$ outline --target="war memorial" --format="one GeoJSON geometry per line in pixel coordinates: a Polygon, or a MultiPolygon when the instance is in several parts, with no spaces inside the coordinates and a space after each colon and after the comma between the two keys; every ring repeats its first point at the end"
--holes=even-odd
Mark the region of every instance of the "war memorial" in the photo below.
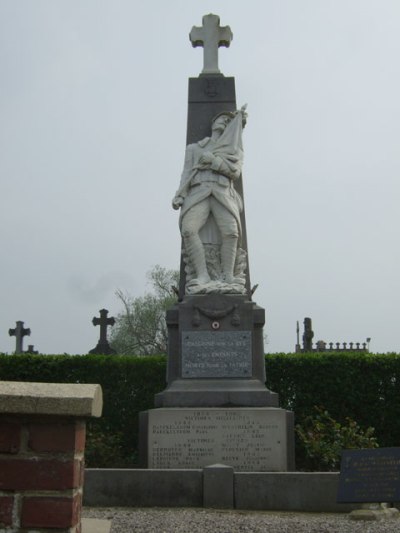
{"type": "Polygon", "coordinates": [[[293,414],[279,408],[278,395],[265,387],[263,331],[266,312],[252,301],[246,233],[246,222],[243,198],[243,137],[247,120],[246,106],[237,109],[234,78],[223,76],[218,67],[218,46],[229,46],[232,36],[231,28],[219,26],[219,17],[211,14],[203,17],[203,26],[193,28],[190,34],[191,44],[204,48],[204,67],[199,77],[189,79],[187,145],[181,181],[172,201],[173,209],[180,210],[179,223],[182,243],[179,302],[166,313],[169,338],[168,353],[167,388],[155,396],[155,408],[141,414],[142,460],[148,468],[200,468],[217,463],[228,465],[239,471],[285,471],[294,469],[293,430],[293,414]]]}

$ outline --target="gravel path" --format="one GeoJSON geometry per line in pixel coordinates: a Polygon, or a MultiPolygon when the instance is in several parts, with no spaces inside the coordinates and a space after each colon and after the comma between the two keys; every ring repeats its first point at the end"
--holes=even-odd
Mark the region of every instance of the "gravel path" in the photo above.
{"type": "Polygon", "coordinates": [[[83,509],[83,516],[89,518],[96,518],[112,520],[111,533],[242,533],[400,533],[400,519],[390,519],[372,522],[350,520],[347,514],[284,513],[260,511],[225,511],[194,508],[177,508],[173,509],[149,508],[87,508],[83,509]]]}

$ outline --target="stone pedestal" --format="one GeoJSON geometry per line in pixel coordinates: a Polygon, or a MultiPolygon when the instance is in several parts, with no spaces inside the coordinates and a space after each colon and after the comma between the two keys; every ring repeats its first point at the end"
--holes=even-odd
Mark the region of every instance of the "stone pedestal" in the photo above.
{"type": "Polygon", "coordinates": [[[221,406],[256,407],[278,407],[278,395],[265,388],[265,369],[263,339],[263,328],[265,321],[265,311],[244,296],[210,294],[202,296],[187,296],[167,312],[167,321],[169,334],[167,379],[168,385],[167,389],[155,397],[155,407],[217,407],[221,406]]]}
{"type": "Polygon", "coordinates": [[[294,469],[293,430],[293,413],[277,408],[160,408],[141,413],[141,434],[144,438],[142,456],[149,468],[160,469],[189,469],[200,468],[217,463],[228,465],[239,471],[280,472],[294,469]]]}
{"type": "Polygon", "coordinates": [[[155,397],[155,404],[158,408],[141,413],[140,430],[140,459],[142,466],[157,469],[186,469],[201,468],[218,463],[231,466],[235,471],[250,472],[274,472],[294,470],[294,444],[293,413],[279,408],[278,395],[265,387],[265,366],[263,340],[264,310],[245,296],[211,294],[205,295],[187,296],[167,312],[169,335],[167,379],[168,387],[155,397]]]}

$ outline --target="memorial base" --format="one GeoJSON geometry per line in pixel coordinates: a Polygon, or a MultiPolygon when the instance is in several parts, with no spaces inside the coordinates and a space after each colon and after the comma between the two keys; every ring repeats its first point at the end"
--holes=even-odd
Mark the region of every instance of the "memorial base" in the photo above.
{"type": "Polygon", "coordinates": [[[267,406],[272,407],[279,407],[279,398],[278,394],[268,390],[261,381],[253,379],[244,380],[234,379],[205,379],[193,380],[177,379],[164,391],[155,395],[155,407],[231,407],[235,406],[240,407],[263,407],[267,406]]]}
{"type": "Polygon", "coordinates": [[[294,470],[294,442],[293,413],[283,409],[270,407],[214,408],[166,408],[154,409],[140,413],[140,460],[143,467],[155,469],[196,469],[215,464],[225,464],[233,467],[235,471],[250,472],[278,472],[294,470]]]}

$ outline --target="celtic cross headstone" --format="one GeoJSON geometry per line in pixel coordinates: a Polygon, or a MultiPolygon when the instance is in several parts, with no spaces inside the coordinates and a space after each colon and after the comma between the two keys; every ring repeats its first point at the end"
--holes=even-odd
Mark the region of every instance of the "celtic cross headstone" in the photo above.
{"type": "Polygon", "coordinates": [[[9,335],[11,336],[15,336],[16,338],[16,345],[15,354],[19,354],[23,353],[23,338],[24,336],[28,336],[31,334],[31,330],[28,328],[24,328],[24,322],[22,321],[17,321],[16,323],[16,327],[14,328],[10,328],[9,331],[9,335]]]}

